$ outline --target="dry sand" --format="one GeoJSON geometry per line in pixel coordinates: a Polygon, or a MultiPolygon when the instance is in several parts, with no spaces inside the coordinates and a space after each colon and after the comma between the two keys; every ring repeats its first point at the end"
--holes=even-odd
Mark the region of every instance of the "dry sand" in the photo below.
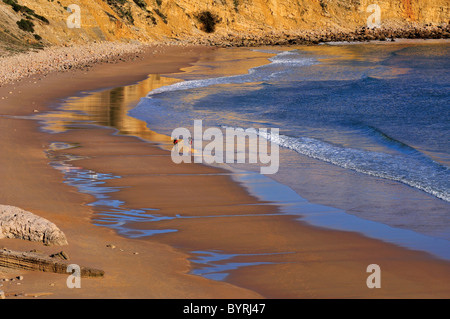
{"type": "Polygon", "coordinates": [[[97,279],[82,279],[82,289],[67,289],[65,275],[16,270],[10,270],[5,276],[23,275],[24,280],[7,284],[0,288],[9,293],[46,293],[39,298],[342,298],[450,298],[450,266],[448,262],[435,259],[425,253],[407,250],[353,233],[327,230],[303,224],[288,216],[275,216],[280,211],[276,206],[262,203],[250,195],[221,169],[195,164],[174,165],[169,154],[158,146],[171,141],[144,130],[149,143],[130,136],[114,136],[115,130],[97,127],[69,131],[55,136],[40,132],[36,121],[26,117],[38,109],[40,113],[57,104],[60,99],[83,92],[127,85],[145,79],[149,73],[168,73],[176,71],[212,49],[194,48],[165,48],[161,54],[146,53],[142,58],[131,62],[115,64],[100,64],[88,71],[52,74],[41,80],[27,79],[21,83],[0,88],[0,95],[8,98],[0,101],[0,150],[0,203],[20,207],[52,221],[66,234],[69,245],[62,247],[48,247],[18,240],[0,240],[0,245],[15,250],[36,249],[50,254],[64,249],[74,263],[104,270],[106,277],[97,279]],[[55,139],[62,142],[80,143],[80,148],[70,150],[71,154],[91,157],[76,162],[79,166],[99,172],[113,173],[123,177],[107,182],[108,186],[127,186],[112,196],[125,202],[128,208],[150,207],[159,209],[159,214],[172,217],[179,213],[185,216],[216,216],[212,218],[173,219],[152,224],[140,223],[131,226],[141,230],[150,227],[173,228],[179,231],[144,239],[129,239],[119,236],[111,229],[93,225],[95,210],[85,205],[94,199],[63,183],[63,175],[48,165],[49,160],[44,152],[55,139]],[[245,262],[265,261],[271,264],[240,268],[232,272],[226,282],[211,280],[189,274],[193,266],[188,260],[190,251],[194,246],[198,250],[218,250],[243,254],[238,261],[245,262]],[[382,289],[369,289],[366,285],[367,265],[377,263],[382,269],[382,289]]]}

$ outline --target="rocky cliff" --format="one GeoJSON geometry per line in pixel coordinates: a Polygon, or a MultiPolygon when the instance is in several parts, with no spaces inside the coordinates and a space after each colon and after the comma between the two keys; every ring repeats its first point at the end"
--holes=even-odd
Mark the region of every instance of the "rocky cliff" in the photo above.
{"type": "Polygon", "coordinates": [[[323,33],[349,32],[367,25],[367,20],[375,11],[368,11],[369,5],[376,4],[379,8],[381,27],[392,29],[443,26],[445,30],[449,21],[449,0],[443,0],[0,0],[0,42],[9,50],[30,46],[63,45],[96,41],[138,41],[143,42],[184,40],[192,42],[213,43],[218,39],[255,38],[269,35],[292,35],[305,37],[323,33]]]}

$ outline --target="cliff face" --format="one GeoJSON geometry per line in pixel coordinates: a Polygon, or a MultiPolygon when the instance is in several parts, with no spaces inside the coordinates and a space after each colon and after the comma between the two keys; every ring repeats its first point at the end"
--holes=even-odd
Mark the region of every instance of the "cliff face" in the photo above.
{"type": "Polygon", "coordinates": [[[81,43],[97,40],[117,40],[149,42],[158,40],[165,41],[172,39],[194,39],[212,35],[226,37],[242,34],[258,35],[270,32],[298,33],[307,30],[354,30],[367,24],[367,19],[373,12],[367,12],[368,5],[377,4],[380,8],[381,26],[396,27],[404,27],[409,25],[442,24],[449,22],[449,0],[221,0],[0,0],[0,42],[9,42],[20,47],[21,44],[38,45],[81,43]],[[68,28],[67,20],[71,14],[67,9],[72,3],[80,6],[81,28],[68,28]],[[198,15],[204,10],[212,14],[202,19],[198,15]],[[30,21],[33,27],[23,22],[21,27],[16,23],[21,20],[30,21]],[[212,30],[207,28],[208,23],[212,23],[212,30]]]}

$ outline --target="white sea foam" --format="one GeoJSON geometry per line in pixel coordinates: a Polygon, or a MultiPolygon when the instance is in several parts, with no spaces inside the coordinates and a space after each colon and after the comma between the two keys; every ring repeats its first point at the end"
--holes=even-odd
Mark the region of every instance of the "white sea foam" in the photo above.
{"type": "Polygon", "coordinates": [[[450,202],[450,183],[449,176],[450,172],[449,168],[442,165],[425,156],[417,156],[413,157],[400,154],[396,155],[379,152],[336,146],[316,139],[303,137],[292,137],[284,135],[274,136],[267,134],[264,138],[281,146],[295,151],[306,156],[328,162],[341,167],[369,175],[397,181],[416,188],[431,194],[440,199],[450,202]]]}

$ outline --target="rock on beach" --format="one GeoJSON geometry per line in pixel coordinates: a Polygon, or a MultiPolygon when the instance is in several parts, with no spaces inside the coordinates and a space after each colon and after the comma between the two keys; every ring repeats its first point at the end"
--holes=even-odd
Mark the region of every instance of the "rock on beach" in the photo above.
{"type": "Polygon", "coordinates": [[[32,213],[13,206],[0,205],[0,238],[14,238],[37,242],[41,242],[46,245],[67,245],[68,243],[65,235],[56,225],[49,221],[32,213]]]}

